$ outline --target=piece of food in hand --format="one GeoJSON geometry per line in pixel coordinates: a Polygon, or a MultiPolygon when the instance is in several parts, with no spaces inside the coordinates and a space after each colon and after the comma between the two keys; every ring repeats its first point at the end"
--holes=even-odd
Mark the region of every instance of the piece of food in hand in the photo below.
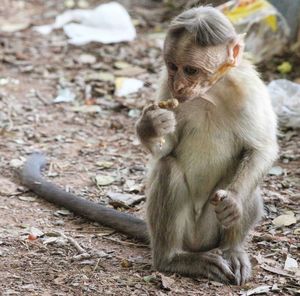
{"type": "Polygon", "coordinates": [[[176,99],[170,99],[168,100],[164,100],[159,102],[158,106],[163,109],[175,109],[179,104],[178,100],[176,99]]]}

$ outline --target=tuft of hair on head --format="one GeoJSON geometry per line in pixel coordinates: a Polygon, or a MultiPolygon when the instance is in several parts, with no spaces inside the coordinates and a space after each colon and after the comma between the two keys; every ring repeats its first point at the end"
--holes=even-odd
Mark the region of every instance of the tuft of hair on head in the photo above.
{"type": "Polygon", "coordinates": [[[179,15],[171,22],[168,33],[170,34],[170,37],[176,38],[180,38],[183,34],[187,32],[193,36],[197,45],[205,47],[206,46],[214,46],[227,43],[231,41],[236,38],[237,34],[232,24],[226,16],[221,12],[217,9],[210,6],[199,6],[201,7],[192,8],[184,12],[179,15]]]}

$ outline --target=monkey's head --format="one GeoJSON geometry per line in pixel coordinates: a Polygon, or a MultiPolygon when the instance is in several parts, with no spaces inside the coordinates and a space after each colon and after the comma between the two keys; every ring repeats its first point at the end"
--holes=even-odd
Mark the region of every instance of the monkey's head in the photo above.
{"type": "Polygon", "coordinates": [[[199,97],[208,91],[220,78],[229,68],[237,65],[242,55],[244,44],[242,35],[238,35],[230,21],[218,10],[214,8],[202,6],[185,11],[174,19],[171,24],[168,31],[164,46],[164,58],[168,73],[168,84],[173,97],[182,102],[199,97]]]}

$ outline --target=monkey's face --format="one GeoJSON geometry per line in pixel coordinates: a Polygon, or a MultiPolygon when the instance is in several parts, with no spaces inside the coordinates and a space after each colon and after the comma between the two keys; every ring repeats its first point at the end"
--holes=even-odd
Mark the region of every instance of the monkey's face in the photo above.
{"type": "Polygon", "coordinates": [[[191,44],[191,39],[183,40],[175,45],[166,41],[164,52],[164,57],[168,73],[168,85],[173,97],[182,102],[199,97],[208,91],[211,86],[217,81],[224,67],[228,63],[227,49],[226,45],[213,46],[205,47],[201,47],[191,44]]]}

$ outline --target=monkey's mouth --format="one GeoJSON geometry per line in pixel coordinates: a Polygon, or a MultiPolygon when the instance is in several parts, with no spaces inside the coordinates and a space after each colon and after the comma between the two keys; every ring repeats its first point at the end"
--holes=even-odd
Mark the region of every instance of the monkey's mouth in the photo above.
{"type": "Polygon", "coordinates": [[[184,102],[192,100],[194,97],[192,96],[177,96],[173,98],[177,99],[180,103],[184,103],[184,102]]]}

